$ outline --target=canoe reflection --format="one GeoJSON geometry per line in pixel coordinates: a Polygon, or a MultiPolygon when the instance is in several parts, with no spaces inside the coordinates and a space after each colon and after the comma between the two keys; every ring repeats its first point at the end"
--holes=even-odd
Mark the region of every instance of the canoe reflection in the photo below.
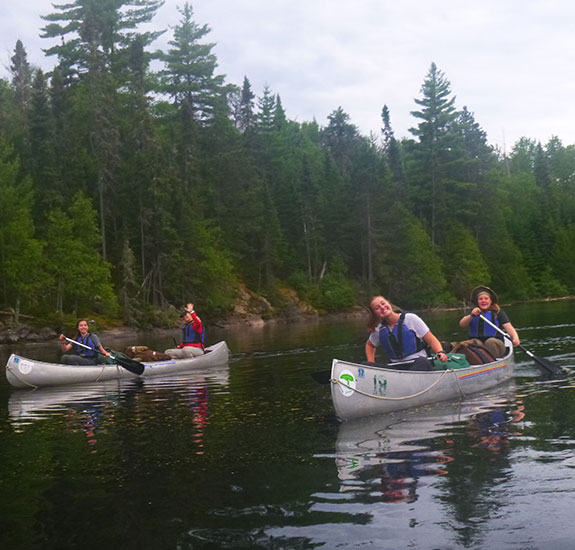
{"type": "Polygon", "coordinates": [[[462,453],[473,453],[479,446],[491,454],[506,452],[512,423],[520,421],[523,417],[522,404],[515,401],[514,388],[508,385],[501,393],[489,396],[480,396],[460,402],[447,402],[417,409],[343,422],[340,427],[336,444],[336,463],[341,484],[340,491],[354,493],[357,498],[375,499],[387,502],[414,502],[418,497],[418,490],[432,482],[434,478],[448,474],[451,464],[463,458],[462,453]]]}
{"type": "MultiPolygon", "coordinates": [[[[97,426],[105,409],[114,410],[120,402],[135,400],[138,406],[152,407],[159,400],[161,391],[179,394],[191,410],[200,428],[204,425],[207,410],[208,390],[211,385],[227,385],[229,380],[229,366],[225,364],[190,373],[184,373],[165,377],[119,380],[67,386],[38,388],[34,390],[16,390],[11,394],[8,402],[9,416],[15,430],[20,430],[32,422],[57,416],[78,416],[78,421],[85,423],[88,429],[89,425],[97,426]],[[79,417],[85,417],[82,421],[79,417]]],[[[106,418],[111,418],[107,413],[106,418]]]]}

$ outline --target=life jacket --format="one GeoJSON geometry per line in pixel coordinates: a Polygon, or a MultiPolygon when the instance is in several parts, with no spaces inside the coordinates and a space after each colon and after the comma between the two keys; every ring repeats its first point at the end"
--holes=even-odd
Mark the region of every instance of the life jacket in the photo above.
{"type": "Polygon", "coordinates": [[[199,333],[195,331],[191,323],[186,323],[182,329],[182,345],[196,344],[200,344],[203,349],[204,347],[205,329],[202,324],[202,331],[199,333]]]}
{"type": "Polygon", "coordinates": [[[97,354],[95,350],[96,346],[94,342],[91,337],[91,333],[87,333],[85,338],[78,336],[75,341],[86,346],[88,346],[92,349],[89,350],[79,345],[75,345],[75,353],[81,356],[91,358],[96,357],[97,354]]]}
{"type": "Polygon", "coordinates": [[[399,360],[405,357],[413,354],[425,348],[425,343],[415,333],[415,332],[404,325],[405,312],[402,312],[397,323],[391,331],[386,325],[382,324],[379,333],[379,339],[382,346],[391,360],[399,360]]]}
{"type": "MultiPolygon", "coordinates": [[[[485,339],[493,337],[500,337],[496,329],[495,329],[485,322],[478,316],[473,316],[470,325],[470,338],[477,338],[485,340],[485,339]]],[[[482,314],[483,316],[494,324],[499,328],[499,322],[496,313],[490,310],[482,314]]]]}

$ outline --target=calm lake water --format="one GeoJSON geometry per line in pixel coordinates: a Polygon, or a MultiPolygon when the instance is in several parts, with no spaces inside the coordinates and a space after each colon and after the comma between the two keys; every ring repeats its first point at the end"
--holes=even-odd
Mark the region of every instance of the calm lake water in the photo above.
{"type": "MultiPolygon", "coordinates": [[[[329,368],[332,357],[361,362],[366,334],[363,322],[317,322],[226,331],[212,328],[207,336],[210,344],[225,338],[232,353],[229,364],[201,372],[172,378],[14,391],[0,375],[0,549],[309,549],[313,548],[444,549],[572,549],[575,545],[573,510],[575,503],[575,389],[571,380],[543,382],[536,367],[522,351],[516,351],[516,377],[511,383],[465,401],[445,403],[400,413],[341,424],[334,415],[328,386],[315,383],[310,373],[329,368]]],[[[527,349],[575,372],[575,301],[562,301],[506,307],[527,349]]],[[[422,313],[435,334],[446,341],[465,338],[457,323],[462,312],[422,313]]],[[[17,351],[33,358],[56,359],[58,344],[20,346],[17,351]]],[[[171,338],[160,339],[142,336],[139,341],[104,341],[115,350],[137,342],[160,350],[173,344],[171,338]]],[[[0,349],[3,365],[11,350],[0,349]]]]}

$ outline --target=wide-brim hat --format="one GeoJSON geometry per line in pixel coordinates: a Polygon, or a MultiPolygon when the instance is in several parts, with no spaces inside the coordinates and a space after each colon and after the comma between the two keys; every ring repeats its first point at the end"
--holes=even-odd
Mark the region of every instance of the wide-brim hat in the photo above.
{"type": "Polygon", "coordinates": [[[493,290],[486,286],[478,286],[472,290],[470,299],[473,304],[477,305],[477,300],[480,294],[487,293],[491,298],[493,304],[496,304],[498,300],[496,293],[493,290]]]}

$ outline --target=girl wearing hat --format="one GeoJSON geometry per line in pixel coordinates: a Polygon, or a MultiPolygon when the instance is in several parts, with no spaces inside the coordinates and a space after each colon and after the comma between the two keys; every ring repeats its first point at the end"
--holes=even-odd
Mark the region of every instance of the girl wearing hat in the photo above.
{"type": "Polygon", "coordinates": [[[188,303],[182,312],[182,316],[185,323],[182,328],[182,342],[175,348],[167,349],[164,353],[175,359],[183,359],[196,357],[204,354],[204,347],[205,329],[201,320],[195,312],[193,303],[188,303]]]}
{"type": "Polygon", "coordinates": [[[471,338],[480,340],[492,353],[496,357],[503,357],[505,354],[505,346],[502,335],[479,317],[481,315],[508,333],[512,340],[513,345],[517,346],[521,343],[517,332],[511,323],[506,313],[501,309],[497,303],[497,296],[493,290],[485,286],[478,286],[471,292],[471,300],[475,305],[471,312],[462,317],[459,323],[462,328],[469,327],[471,338]]]}

